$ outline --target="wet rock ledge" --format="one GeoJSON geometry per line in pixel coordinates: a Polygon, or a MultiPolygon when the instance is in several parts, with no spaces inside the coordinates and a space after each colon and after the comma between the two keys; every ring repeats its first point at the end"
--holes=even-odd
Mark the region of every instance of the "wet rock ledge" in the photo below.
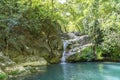
{"type": "Polygon", "coordinates": [[[26,59],[28,60],[21,63],[19,63],[19,64],[15,62],[8,57],[6,56],[1,52],[0,53],[0,80],[7,80],[8,78],[8,80],[14,77],[23,76],[30,74],[34,72],[40,71],[39,66],[46,65],[48,64],[46,60],[44,58],[37,56],[30,56],[26,59]]]}

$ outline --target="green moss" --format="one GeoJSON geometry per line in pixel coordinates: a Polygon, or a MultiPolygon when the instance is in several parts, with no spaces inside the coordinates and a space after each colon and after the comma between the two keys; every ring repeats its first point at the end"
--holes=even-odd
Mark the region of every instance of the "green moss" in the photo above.
{"type": "Polygon", "coordinates": [[[15,75],[20,74],[20,71],[18,70],[14,70],[16,71],[12,71],[7,74],[11,75],[15,75]]]}
{"type": "Polygon", "coordinates": [[[3,80],[7,78],[7,75],[3,73],[1,74],[0,75],[0,80],[3,80]]]}

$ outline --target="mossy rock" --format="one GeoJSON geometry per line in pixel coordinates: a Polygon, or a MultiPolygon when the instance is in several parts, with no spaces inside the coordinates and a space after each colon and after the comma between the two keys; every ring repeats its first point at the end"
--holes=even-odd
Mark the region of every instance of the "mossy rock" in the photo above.
{"type": "Polygon", "coordinates": [[[50,54],[46,59],[48,63],[52,64],[57,63],[61,62],[60,61],[60,57],[61,59],[60,55],[58,56],[59,55],[54,55],[50,56],[50,54]]]}
{"type": "Polygon", "coordinates": [[[81,60],[81,58],[80,53],[75,53],[77,54],[72,55],[67,58],[67,62],[77,62],[81,60]]]}
{"type": "MultiPolygon", "coordinates": [[[[7,77],[8,77],[7,74],[5,72],[3,72],[3,70],[0,68],[0,80],[6,80],[7,77]]],[[[1,66],[0,66],[1,67],[1,66]]]]}
{"type": "Polygon", "coordinates": [[[53,64],[54,63],[59,63],[60,61],[61,60],[57,57],[53,58],[52,57],[49,63],[53,64]]]}
{"type": "Polygon", "coordinates": [[[79,62],[77,61],[81,62],[86,61],[91,61],[95,59],[94,55],[91,50],[91,47],[89,47],[85,49],[79,53],[77,53],[68,57],[67,61],[70,62],[79,62]]]}
{"type": "Polygon", "coordinates": [[[21,73],[19,70],[14,70],[16,71],[12,71],[7,74],[11,75],[17,75],[21,73]]]}

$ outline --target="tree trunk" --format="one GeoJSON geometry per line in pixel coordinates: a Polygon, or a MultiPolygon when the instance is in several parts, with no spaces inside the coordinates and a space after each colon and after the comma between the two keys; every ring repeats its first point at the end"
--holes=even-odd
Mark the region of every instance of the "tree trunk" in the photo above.
{"type": "Polygon", "coordinates": [[[96,57],[96,46],[94,44],[93,48],[93,52],[95,59],[96,57]]]}

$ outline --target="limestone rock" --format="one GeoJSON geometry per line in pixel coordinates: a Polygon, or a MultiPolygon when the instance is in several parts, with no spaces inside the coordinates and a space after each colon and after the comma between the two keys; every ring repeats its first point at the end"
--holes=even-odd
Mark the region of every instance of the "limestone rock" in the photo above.
{"type": "Polygon", "coordinates": [[[10,57],[4,56],[4,55],[1,51],[0,54],[0,65],[1,67],[5,67],[10,65],[14,65],[16,63],[9,58],[10,57]]]}
{"type": "Polygon", "coordinates": [[[23,66],[17,65],[13,65],[15,66],[9,66],[4,69],[5,72],[8,73],[16,71],[20,72],[25,71],[25,68],[23,66]]]}
{"type": "Polygon", "coordinates": [[[28,57],[26,61],[25,59],[25,62],[20,65],[24,66],[36,66],[47,65],[48,64],[46,60],[42,57],[36,56],[30,56],[32,57],[28,57]]]}

